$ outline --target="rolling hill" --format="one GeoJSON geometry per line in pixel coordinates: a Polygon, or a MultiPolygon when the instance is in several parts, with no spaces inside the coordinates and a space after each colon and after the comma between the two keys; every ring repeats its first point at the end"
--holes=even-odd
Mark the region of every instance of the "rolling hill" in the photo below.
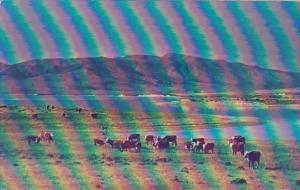
{"type": "Polygon", "coordinates": [[[33,60],[11,65],[0,64],[1,93],[48,94],[129,94],[133,95],[158,93],[161,94],[180,93],[221,92],[231,91],[250,92],[257,90],[272,90],[277,89],[299,87],[300,73],[287,72],[283,71],[267,69],[240,63],[233,63],[220,60],[210,60],[197,57],[187,56],[176,54],[168,54],[160,57],[148,55],[133,55],[124,57],[112,58],[99,57],[95,58],[59,59],[51,59],[33,60]]]}

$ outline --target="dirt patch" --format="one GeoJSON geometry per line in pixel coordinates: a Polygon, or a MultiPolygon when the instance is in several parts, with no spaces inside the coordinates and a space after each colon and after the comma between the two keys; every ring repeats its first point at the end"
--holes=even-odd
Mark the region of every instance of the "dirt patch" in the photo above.
{"type": "Polygon", "coordinates": [[[269,170],[280,170],[283,168],[280,166],[268,166],[264,169],[269,170]]]}
{"type": "Polygon", "coordinates": [[[171,159],[167,158],[158,158],[157,157],[156,162],[168,162],[173,161],[171,159]]]}

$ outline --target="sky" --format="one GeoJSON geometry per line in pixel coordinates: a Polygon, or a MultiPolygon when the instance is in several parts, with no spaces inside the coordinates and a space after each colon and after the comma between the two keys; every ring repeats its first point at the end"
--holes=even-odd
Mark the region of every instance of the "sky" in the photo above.
{"type": "Polygon", "coordinates": [[[14,64],[33,59],[56,58],[99,57],[97,56],[115,57],[138,54],[163,55],[167,53],[177,53],[197,56],[205,58],[238,62],[268,68],[300,72],[300,3],[294,2],[256,2],[178,1],[108,1],[86,0],[2,0],[0,6],[0,63],[14,64]]]}

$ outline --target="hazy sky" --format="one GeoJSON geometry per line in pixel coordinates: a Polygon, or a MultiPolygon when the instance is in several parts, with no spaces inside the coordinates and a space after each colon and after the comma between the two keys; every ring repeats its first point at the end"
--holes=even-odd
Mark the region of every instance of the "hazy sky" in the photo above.
{"type": "Polygon", "coordinates": [[[285,70],[300,71],[300,3],[292,2],[287,3],[269,2],[227,2],[165,1],[108,1],[86,0],[2,0],[0,7],[0,62],[11,64],[38,58],[107,56],[111,57],[132,54],[148,54],[161,55],[172,52],[199,56],[214,59],[221,59],[259,65],[263,67],[274,68],[285,70]]]}

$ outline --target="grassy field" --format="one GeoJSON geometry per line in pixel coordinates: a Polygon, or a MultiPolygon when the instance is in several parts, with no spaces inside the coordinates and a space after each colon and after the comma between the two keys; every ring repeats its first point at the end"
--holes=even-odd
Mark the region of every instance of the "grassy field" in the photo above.
{"type": "MultiPolygon", "coordinates": [[[[294,140],[281,141],[256,140],[247,141],[246,149],[262,151],[262,161],[259,169],[253,170],[248,168],[247,162],[240,156],[232,156],[228,143],[226,139],[210,139],[206,140],[216,144],[216,150],[214,154],[191,153],[184,150],[185,134],[178,135],[179,143],[177,148],[173,147],[169,150],[165,151],[154,150],[142,140],[142,149],[141,153],[129,152],[122,152],[112,149],[107,145],[101,147],[93,145],[93,138],[99,138],[104,139],[108,136],[115,139],[125,140],[128,133],[138,132],[144,135],[152,131],[158,131],[167,134],[169,129],[181,131],[180,124],[174,126],[175,118],[179,124],[181,116],[175,117],[167,113],[159,117],[166,118],[163,123],[152,112],[153,118],[144,119],[151,114],[143,112],[105,113],[99,114],[99,119],[92,119],[89,110],[85,110],[81,113],[69,110],[65,118],[61,116],[63,110],[57,108],[51,111],[39,110],[30,107],[18,108],[1,108],[0,137],[0,189],[205,189],[209,188],[216,189],[298,189],[300,184],[300,149],[299,142],[294,140]],[[40,133],[42,131],[50,131],[54,133],[55,142],[51,144],[45,143],[27,145],[26,136],[40,133]],[[39,113],[39,119],[31,119],[31,113],[39,113]],[[156,124],[151,126],[149,122],[156,124]],[[132,120],[133,117],[138,119],[132,120]]],[[[196,125],[190,125],[191,129],[195,129],[196,125]]]]}

